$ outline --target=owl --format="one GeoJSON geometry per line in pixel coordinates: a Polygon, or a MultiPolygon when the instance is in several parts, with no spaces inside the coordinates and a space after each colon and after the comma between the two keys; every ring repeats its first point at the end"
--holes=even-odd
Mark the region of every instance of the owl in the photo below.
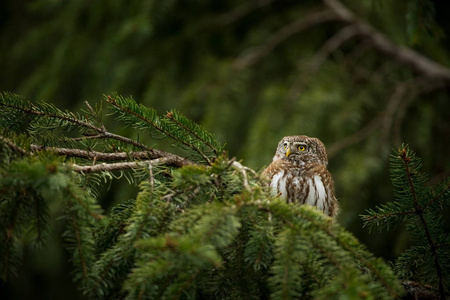
{"type": "Polygon", "coordinates": [[[285,198],[288,203],[294,203],[311,205],[322,211],[328,216],[335,217],[338,211],[338,204],[335,196],[333,180],[327,168],[328,161],[325,146],[319,139],[302,135],[284,137],[279,143],[276,152],[270,165],[263,171],[263,175],[269,179],[273,195],[285,198]]]}

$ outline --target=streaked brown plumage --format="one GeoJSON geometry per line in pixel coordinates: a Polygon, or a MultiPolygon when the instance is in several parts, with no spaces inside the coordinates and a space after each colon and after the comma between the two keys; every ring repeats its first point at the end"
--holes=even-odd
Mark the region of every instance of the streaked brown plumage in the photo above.
{"type": "Polygon", "coordinates": [[[338,209],[338,205],[334,191],[334,184],[331,176],[327,168],[328,161],[325,147],[319,139],[302,135],[285,137],[280,141],[272,162],[262,173],[269,178],[274,195],[279,195],[290,203],[308,204],[316,207],[327,215],[332,217],[336,216],[338,209]]]}

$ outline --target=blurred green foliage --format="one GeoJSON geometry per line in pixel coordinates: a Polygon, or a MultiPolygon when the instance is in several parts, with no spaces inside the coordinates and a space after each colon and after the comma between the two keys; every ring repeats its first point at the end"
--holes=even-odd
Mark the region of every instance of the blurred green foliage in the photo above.
{"type": "MultiPolygon", "coordinates": [[[[166,1],[124,0],[72,1],[49,0],[17,1],[7,0],[0,2],[0,90],[18,93],[30,99],[57,103],[60,108],[78,109],[85,99],[92,103],[101,101],[102,95],[115,91],[123,95],[131,95],[138,101],[161,112],[175,109],[202,125],[224,143],[230,155],[242,159],[243,163],[258,170],[269,164],[277,143],[284,135],[303,134],[319,137],[329,149],[330,164],[342,210],[339,221],[352,232],[376,254],[391,259],[407,246],[409,237],[400,230],[388,233],[368,235],[359,217],[367,209],[392,200],[393,194],[388,175],[388,153],[403,142],[410,144],[423,159],[425,172],[432,174],[432,182],[449,175],[450,105],[448,88],[433,89],[428,93],[416,93],[408,85],[402,97],[396,96],[400,86],[422,76],[406,65],[398,62],[395,57],[381,55],[365,38],[357,37],[346,40],[325,59],[318,69],[313,65],[321,48],[347,25],[336,21],[317,24],[285,39],[253,64],[243,66],[241,61],[279,34],[280,30],[325,8],[321,1],[268,0],[242,1],[170,0],[166,1]]],[[[428,58],[446,66],[450,65],[448,35],[450,26],[440,7],[444,1],[386,1],[363,1],[349,0],[344,3],[362,20],[386,35],[394,44],[412,48],[428,58]]],[[[102,201],[106,208],[117,199],[132,197],[125,181],[124,185],[113,185],[102,201]]],[[[109,129],[119,131],[124,135],[138,135],[142,142],[170,151],[175,149],[127,128],[119,128],[119,124],[107,124],[109,129]]],[[[54,269],[45,272],[39,267],[21,271],[25,282],[37,274],[61,274],[61,266],[55,265],[54,269]]],[[[426,90],[430,81],[418,81],[417,90],[426,90]]],[[[62,263],[64,254],[55,254],[53,264],[62,263]]],[[[27,292],[13,289],[12,296],[27,292]]],[[[62,253],[57,249],[48,249],[52,253],[62,253]]],[[[30,286],[31,295],[35,289],[30,286]]]]}

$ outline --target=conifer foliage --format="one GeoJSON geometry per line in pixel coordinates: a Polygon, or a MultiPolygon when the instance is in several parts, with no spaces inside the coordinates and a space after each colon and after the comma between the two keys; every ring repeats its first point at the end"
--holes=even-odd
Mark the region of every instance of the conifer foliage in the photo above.
{"type": "MultiPolygon", "coordinates": [[[[61,110],[47,103],[32,103],[15,94],[3,93],[0,97],[1,128],[0,211],[0,273],[2,280],[14,280],[15,270],[21,262],[21,251],[25,243],[45,244],[53,215],[50,208],[57,204],[64,208],[62,215],[66,222],[65,244],[72,256],[74,278],[88,299],[327,299],[341,297],[348,299],[393,299],[402,295],[402,289],[392,269],[380,259],[375,257],[348,232],[329,218],[310,207],[287,204],[270,195],[263,178],[234,159],[228,158],[223,145],[216,141],[214,136],[175,110],[160,116],[155,110],[136,103],[133,99],[116,95],[104,96],[116,120],[134,128],[154,139],[168,139],[183,151],[181,156],[149,147],[142,141],[109,132],[103,123],[103,107],[99,105],[93,108],[86,102],[87,109],[79,114],[61,110]],[[134,200],[124,200],[116,204],[107,215],[99,205],[97,195],[100,180],[109,180],[117,176],[125,176],[130,182],[139,184],[140,190],[134,200]]],[[[439,206],[441,201],[437,199],[426,202],[430,208],[439,206]]],[[[414,184],[423,182],[418,177],[414,184]]]]}
{"type": "Polygon", "coordinates": [[[433,286],[438,291],[439,299],[445,299],[450,290],[450,237],[444,223],[444,215],[450,203],[450,179],[444,180],[432,186],[428,182],[427,176],[421,172],[422,163],[420,158],[407,146],[403,146],[391,156],[391,177],[394,188],[395,200],[368,212],[363,218],[370,229],[379,228],[389,230],[403,222],[412,239],[413,245],[398,258],[395,264],[395,270],[402,280],[412,280],[433,286]]]}

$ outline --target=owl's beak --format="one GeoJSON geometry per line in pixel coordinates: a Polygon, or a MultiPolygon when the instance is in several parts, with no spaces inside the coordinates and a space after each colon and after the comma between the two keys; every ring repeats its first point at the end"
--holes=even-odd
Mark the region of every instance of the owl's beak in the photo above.
{"type": "Polygon", "coordinates": [[[289,147],[286,151],[286,157],[290,157],[289,156],[291,153],[291,148],[289,147]]]}

